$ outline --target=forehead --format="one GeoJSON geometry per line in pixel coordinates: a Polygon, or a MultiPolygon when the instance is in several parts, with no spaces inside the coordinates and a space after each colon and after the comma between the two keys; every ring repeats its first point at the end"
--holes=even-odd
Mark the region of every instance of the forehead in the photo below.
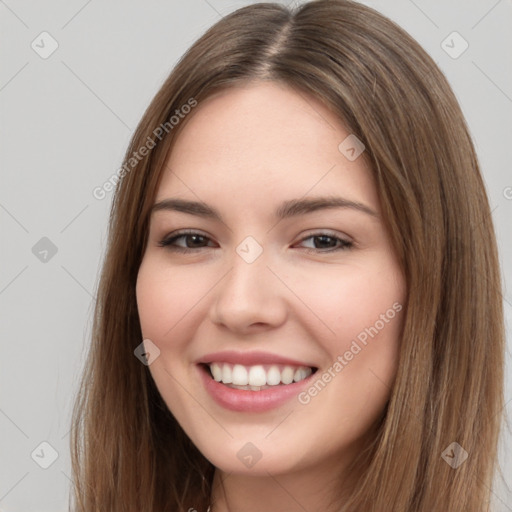
{"type": "Polygon", "coordinates": [[[253,82],[217,92],[196,107],[177,138],[167,162],[157,196],[157,201],[171,195],[206,201],[229,197],[239,199],[241,205],[260,203],[304,196],[309,191],[319,194],[347,194],[371,204],[376,210],[378,201],[370,171],[363,157],[350,161],[337,148],[350,134],[334,113],[313,97],[275,82],[253,82]]]}

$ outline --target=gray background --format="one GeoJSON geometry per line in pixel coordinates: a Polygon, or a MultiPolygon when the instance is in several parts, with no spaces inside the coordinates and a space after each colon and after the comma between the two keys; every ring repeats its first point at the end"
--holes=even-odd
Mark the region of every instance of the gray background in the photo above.
{"type": "MultiPolygon", "coordinates": [[[[225,14],[253,2],[216,0],[164,1],[30,1],[0,0],[1,69],[0,74],[1,185],[0,192],[1,253],[0,274],[1,339],[0,378],[0,512],[66,511],[70,484],[69,427],[71,406],[88,341],[94,295],[104,252],[111,195],[100,201],[91,193],[119,168],[130,137],[143,112],[177,60],[195,39],[225,14]],[[31,47],[32,42],[40,53],[52,49],[49,37],[39,35],[46,30],[58,44],[56,52],[44,59],[31,47]]],[[[505,282],[511,283],[512,153],[511,135],[512,115],[512,0],[445,1],[399,0],[395,1],[364,1],[400,24],[420,42],[446,74],[460,102],[476,144],[490,198],[499,241],[505,282]],[[458,58],[452,58],[463,49],[463,40],[447,36],[456,30],[470,46],[458,58]]],[[[512,511],[512,435],[506,431],[501,442],[501,459],[506,482],[498,482],[493,492],[497,511],[512,511]]],[[[504,296],[509,342],[506,396],[508,417],[512,411],[511,345],[512,295],[509,289],[504,296]]]]}

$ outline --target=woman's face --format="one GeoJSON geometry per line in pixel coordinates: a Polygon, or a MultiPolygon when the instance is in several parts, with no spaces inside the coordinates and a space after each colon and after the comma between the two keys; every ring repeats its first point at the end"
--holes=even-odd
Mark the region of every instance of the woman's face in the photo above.
{"type": "Polygon", "coordinates": [[[359,452],[363,436],[383,412],[395,375],[405,296],[404,280],[381,217],[378,193],[360,147],[333,114],[313,98],[274,83],[253,82],[248,85],[223,91],[199,104],[180,133],[166,166],[152,213],[148,243],[138,275],[137,302],[145,345],[154,361],[148,366],[164,401],[192,441],[215,466],[227,472],[267,475],[283,473],[344,462],[359,452]]]}

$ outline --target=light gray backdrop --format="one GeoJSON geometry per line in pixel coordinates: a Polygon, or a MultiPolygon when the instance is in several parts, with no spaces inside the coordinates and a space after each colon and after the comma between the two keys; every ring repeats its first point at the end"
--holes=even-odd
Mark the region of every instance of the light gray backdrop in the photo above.
{"type": "MultiPolygon", "coordinates": [[[[179,1],[19,0],[0,0],[0,34],[2,51],[0,77],[1,182],[0,195],[1,248],[0,273],[1,340],[0,377],[0,512],[66,512],[70,485],[69,431],[70,411],[89,336],[94,293],[104,251],[111,194],[99,201],[91,193],[119,168],[127,143],[143,112],[177,60],[195,39],[224,15],[252,1],[202,0],[179,1]]],[[[512,4],[511,0],[378,0],[364,2],[389,16],[412,34],[437,62],[450,81],[466,115],[482,165],[500,243],[505,282],[511,283],[512,155],[512,4]]],[[[502,439],[501,458],[507,483],[498,483],[494,490],[497,511],[512,511],[512,478],[511,435],[507,431],[502,439]]],[[[507,290],[504,297],[509,343],[512,320],[512,294],[507,290]]],[[[508,354],[507,409],[512,412],[511,360],[508,354]]]]}

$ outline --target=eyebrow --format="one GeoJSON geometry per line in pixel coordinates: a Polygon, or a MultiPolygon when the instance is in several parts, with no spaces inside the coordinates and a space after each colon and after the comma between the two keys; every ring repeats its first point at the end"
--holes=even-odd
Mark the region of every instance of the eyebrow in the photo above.
{"type": "MultiPolygon", "coordinates": [[[[379,216],[375,211],[365,204],[340,197],[330,196],[325,197],[314,197],[288,200],[284,202],[275,210],[274,215],[279,220],[306,214],[325,209],[342,208],[349,208],[366,214],[373,217],[378,218],[379,216]]],[[[203,202],[186,200],[175,198],[168,198],[155,203],[152,208],[151,213],[162,211],[176,211],[224,222],[219,212],[214,208],[203,202]]]]}

